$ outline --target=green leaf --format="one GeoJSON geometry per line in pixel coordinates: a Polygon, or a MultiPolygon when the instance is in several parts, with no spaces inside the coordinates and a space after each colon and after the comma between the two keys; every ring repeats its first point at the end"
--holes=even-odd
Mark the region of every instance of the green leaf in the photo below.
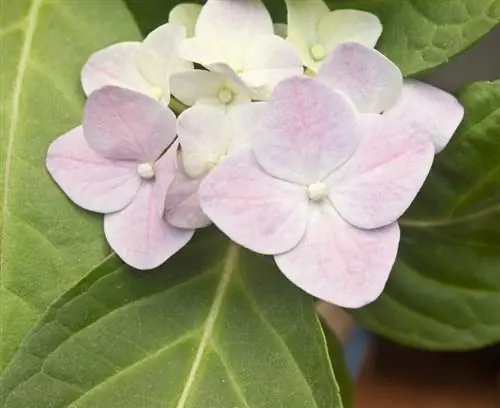
{"type": "Polygon", "coordinates": [[[471,85],[460,96],[466,110],[466,119],[450,144],[439,156],[429,179],[417,200],[401,223],[403,232],[399,258],[383,296],[373,304],[356,314],[358,319],[372,329],[396,341],[413,346],[436,349],[466,349],[482,347],[500,340],[500,124],[500,80],[492,83],[484,82],[471,85]]]}
{"type": "Polygon", "coordinates": [[[135,24],[121,0],[109,0],[101,2],[25,0],[1,0],[0,55],[3,70],[0,77],[1,101],[1,195],[0,259],[1,275],[0,300],[0,370],[5,366],[15,351],[21,339],[53,300],[77,281],[109,252],[102,239],[101,220],[72,206],[45,172],[44,160],[49,143],[62,133],[77,125],[81,119],[84,98],[79,83],[79,71],[91,53],[113,42],[140,37],[135,24]]]}
{"type": "Polygon", "coordinates": [[[449,59],[470,47],[500,22],[500,0],[327,0],[331,8],[349,8],[365,10],[373,13],[381,19],[384,29],[382,36],[377,46],[381,51],[396,63],[407,76],[414,75],[446,63],[449,59]]]}
{"type": "Polygon", "coordinates": [[[342,407],[338,387],[333,375],[321,326],[316,316],[313,300],[287,281],[277,269],[272,259],[253,254],[229,242],[219,233],[209,231],[199,235],[197,240],[155,272],[142,272],[130,270],[115,259],[110,259],[59,300],[23,345],[7,370],[3,384],[4,408],[40,407],[47,408],[127,408],[165,407],[180,408],[209,408],[234,407],[259,408],[300,407],[331,408],[342,407]]]}

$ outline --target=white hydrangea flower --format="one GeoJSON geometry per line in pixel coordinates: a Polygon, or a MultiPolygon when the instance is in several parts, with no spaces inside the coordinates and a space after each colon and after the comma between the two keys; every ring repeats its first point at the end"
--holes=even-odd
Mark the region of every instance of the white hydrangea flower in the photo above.
{"type": "Polygon", "coordinates": [[[170,100],[170,76],[174,73],[193,69],[193,64],[180,58],[178,54],[178,46],[185,38],[185,27],[168,23],[151,32],[142,42],[125,42],[114,44],[95,53],[89,58],[82,71],[82,85],[85,92],[88,96],[94,91],[105,86],[116,86],[138,92],[150,96],[166,105],[170,100]]]}
{"type": "Polygon", "coordinates": [[[227,72],[233,70],[251,91],[252,99],[264,100],[268,98],[274,87],[285,78],[302,74],[303,70],[301,61],[294,47],[282,38],[274,34],[274,27],[269,13],[260,0],[242,0],[236,1],[208,0],[202,9],[195,26],[195,37],[187,39],[180,44],[179,53],[183,58],[203,65],[210,70],[227,72]],[[225,68],[220,67],[225,64],[225,68]]]}
{"type": "Polygon", "coordinates": [[[209,225],[210,221],[199,207],[198,191],[201,181],[221,162],[248,144],[250,124],[258,119],[266,104],[265,102],[255,102],[241,105],[227,113],[212,106],[195,106],[186,110],[179,116],[177,124],[178,139],[181,147],[180,164],[176,175],[167,192],[165,208],[166,218],[171,225],[188,229],[199,228],[209,225]]]}
{"type": "Polygon", "coordinates": [[[313,72],[317,71],[328,54],[340,44],[346,42],[355,42],[370,47],[374,47],[382,32],[382,26],[377,16],[367,12],[356,10],[342,10],[330,11],[327,5],[321,0],[310,1],[298,0],[285,0],[288,12],[288,39],[298,50],[303,64],[313,72]]]}
{"type": "Polygon", "coordinates": [[[177,5],[173,8],[169,14],[169,22],[175,24],[185,27],[186,31],[186,38],[193,37],[195,33],[195,26],[200,13],[202,8],[202,5],[194,3],[182,3],[177,5]]]}

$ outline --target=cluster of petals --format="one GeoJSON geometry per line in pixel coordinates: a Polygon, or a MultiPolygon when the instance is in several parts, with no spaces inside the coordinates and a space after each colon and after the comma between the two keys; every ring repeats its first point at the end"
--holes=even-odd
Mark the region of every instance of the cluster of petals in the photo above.
{"type": "Polygon", "coordinates": [[[377,16],[357,10],[329,10],[325,3],[287,0],[288,25],[275,25],[261,0],[208,0],[204,6],[183,3],[172,10],[168,22],[148,35],[143,42],[117,43],[92,55],[82,70],[82,85],[88,97],[82,125],[61,136],[50,146],[46,166],[56,182],[73,202],[86,209],[104,214],[104,231],[111,248],[128,264],[139,269],[151,269],[161,264],[190,241],[195,230],[213,223],[235,242],[255,252],[273,256],[284,275],[307,293],[344,307],[361,307],[381,294],[397,255],[400,234],[397,220],[411,204],[429,173],[435,154],[446,146],[462,119],[464,110],[453,96],[416,80],[405,80],[396,65],[373,48],[383,31],[377,16]],[[177,119],[168,106],[172,96],[188,107],[177,119]]]}

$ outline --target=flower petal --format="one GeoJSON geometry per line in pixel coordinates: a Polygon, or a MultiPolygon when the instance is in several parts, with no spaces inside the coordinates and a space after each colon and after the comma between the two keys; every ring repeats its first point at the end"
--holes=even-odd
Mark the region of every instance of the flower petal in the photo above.
{"type": "Polygon", "coordinates": [[[250,95],[250,91],[234,73],[233,74],[200,70],[196,70],[174,74],[171,78],[171,89],[172,93],[176,98],[187,106],[191,106],[196,103],[213,105],[227,109],[242,103],[247,103],[251,101],[250,95]],[[227,103],[220,97],[220,93],[225,91],[232,93],[232,99],[227,103]]]}
{"type": "Polygon", "coordinates": [[[129,161],[114,161],[103,158],[92,150],[88,145],[83,135],[83,130],[81,126],[71,130],[54,141],[50,146],[47,154],[46,165],[49,172],[54,180],[74,203],[81,207],[94,212],[107,213],[121,210],[131,202],[140,186],[141,180],[137,173],[137,164],[129,161]]]}
{"type": "Polygon", "coordinates": [[[296,48],[299,52],[303,64],[310,68],[316,67],[317,63],[313,59],[310,51],[312,46],[319,43],[318,30],[318,25],[322,17],[326,16],[330,11],[326,4],[320,0],[316,1],[292,0],[285,0],[288,13],[288,39],[296,48]]]}
{"type": "Polygon", "coordinates": [[[254,89],[258,88],[257,99],[267,100],[275,86],[284,79],[303,74],[303,68],[301,60],[292,45],[282,38],[275,35],[261,36],[254,40],[246,51],[243,63],[243,71],[241,75],[242,80],[250,87],[254,89]]]}
{"type": "Polygon", "coordinates": [[[198,178],[204,175],[224,157],[228,152],[232,137],[232,130],[224,112],[216,107],[201,105],[196,105],[184,111],[178,118],[177,130],[180,144],[182,149],[182,157],[186,173],[193,178],[198,178]]]}
{"type": "Polygon", "coordinates": [[[124,42],[115,44],[94,53],[89,59],[82,70],[81,76],[82,86],[86,95],[90,95],[94,91],[108,85],[113,85],[150,95],[151,86],[141,74],[138,69],[138,63],[137,65],[139,51],[143,45],[139,42],[124,42]]]}
{"type": "Polygon", "coordinates": [[[206,177],[201,184],[199,194],[201,207],[207,216],[226,234],[237,243],[259,253],[266,254],[274,254],[287,251],[294,247],[304,234],[307,221],[308,201],[306,189],[301,186],[276,179],[266,173],[255,160],[251,151],[244,149],[227,158],[211,172],[206,177]]]}
{"type": "Polygon", "coordinates": [[[273,25],[274,29],[274,33],[280,37],[286,39],[288,35],[288,28],[287,24],[281,23],[274,23],[273,25]]]}
{"type": "Polygon", "coordinates": [[[332,186],[330,199],[334,206],[344,219],[357,227],[370,229],[382,227],[396,221],[408,208],[422,186],[432,166],[434,155],[434,150],[428,134],[423,128],[411,127],[387,119],[382,115],[365,115],[363,122],[364,135],[355,153],[342,169],[332,174],[326,182],[332,186]]]}
{"type": "MultiPolygon", "coordinates": [[[[143,76],[154,86],[162,88],[165,96],[170,96],[169,82],[170,74],[194,69],[193,64],[179,57],[178,52],[179,45],[185,38],[185,28],[179,25],[167,23],[159,27],[150,33],[145,39],[138,55],[138,67],[143,76]]],[[[169,97],[165,98],[168,102],[169,97]]]]}
{"type": "Polygon", "coordinates": [[[218,42],[218,46],[225,48],[232,54],[239,55],[243,55],[246,51],[244,46],[250,42],[258,35],[272,35],[274,31],[272,20],[266,8],[260,0],[246,0],[230,1],[208,0],[204,6],[197,22],[195,31],[197,37],[204,38],[210,42],[218,42]]]}
{"type": "Polygon", "coordinates": [[[444,91],[419,81],[413,80],[405,80],[400,98],[394,107],[384,114],[392,119],[391,120],[417,125],[428,131],[432,138],[436,152],[440,152],[448,143],[464,117],[464,108],[454,96],[444,91]]]}
{"type": "Polygon", "coordinates": [[[329,52],[342,43],[348,42],[361,44],[367,47],[373,48],[376,44],[382,33],[382,24],[376,15],[368,12],[357,10],[338,10],[331,12],[320,20],[318,27],[318,34],[322,44],[325,44],[327,51],[329,52]]]}
{"type": "Polygon", "coordinates": [[[160,265],[187,244],[194,234],[193,230],[174,228],[163,218],[165,196],[168,188],[174,176],[176,168],[175,162],[176,154],[175,149],[171,149],[157,162],[157,174],[155,179],[143,182],[134,200],[122,211],[106,215],[104,219],[104,228],[106,237],[111,247],[126,263],[135,268],[143,270],[152,269],[160,265]]]}
{"type": "Polygon", "coordinates": [[[275,256],[276,263],[285,276],[296,285],[313,296],[342,307],[359,308],[375,300],[382,292],[396,258],[400,234],[398,225],[394,223],[384,228],[368,231],[356,228],[344,221],[329,204],[312,206],[306,234],[297,246],[288,252],[275,256]]]}
{"type": "Polygon", "coordinates": [[[354,152],[359,140],[356,112],[347,99],[311,78],[305,77],[290,78],[278,85],[269,102],[261,120],[252,126],[253,137],[252,144],[258,162],[273,176],[305,185],[321,181],[334,170],[346,162],[354,152]]]}
{"type": "Polygon", "coordinates": [[[317,78],[331,88],[341,91],[351,98],[361,113],[380,113],[394,106],[401,93],[403,81],[399,68],[379,52],[360,44],[352,43],[346,43],[340,45],[331,53],[318,72],[317,78]]]}
{"type": "Polygon", "coordinates": [[[85,106],[83,125],[85,137],[91,148],[104,157],[123,160],[133,160],[141,162],[154,162],[165,149],[171,144],[175,137],[175,128],[176,118],[172,111],[149,97],[129,90],[115,87],[104,87],[90,95],[85,106]]]}
{"type": "Polygon", "coordinates": [[[179,169],[174,179],[167,192],[165,204],[165,216],[168,222],[175,227],[191,229],[196,229],[205,227],[211,224],[210,219],[205,215],[200,206],[198,193],[201,181],[201,179],[193,179],[186,175],[182,169],[179,169]]]}
{"type": "Polygon", "coordinates": [[[202,8],[201,4],[189,3],[184,3],[176,5],[169,14],[169,22],[185,27],[186,31],[186,37],[193,37],[195,33],[195,26],[200,13],[202,8]]]}
{"type": "Polygon", "coordinates": [[[229,153],[233,154],[236,151],[249,145],[253,136],[252,127],[261,120],[262,116],[267,108],[267,102],[251,102],[253,103],[242,104],[230,110],[227,114],[227,119],[232,127],[232,137],[229,149],[229,153]]]}

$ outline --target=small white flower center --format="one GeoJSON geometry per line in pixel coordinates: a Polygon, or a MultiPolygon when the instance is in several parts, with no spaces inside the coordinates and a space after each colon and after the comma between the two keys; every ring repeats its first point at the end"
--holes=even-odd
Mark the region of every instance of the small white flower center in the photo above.
{"type": "Polygon", "coordinates": [[[219,91],[217,96],[219,101],[224,104],[229,104],[233,101],[234,97],[234,92],[226,87],[222,87],[219,91]]]}
{"type": "Polygon", "coordinates": [[[163,98],[164,94],[163,88],[159,86],[154,86],[150,88],[150,93],[153,98],[159,101],[163,98]]]}
{"type": "Polygon", "coordinates": [[[310,48],[310,53],[312,57],[315,61],[319,61],[323,60],[326,56],[326,51],[325,47],[321,44],[318,43],[313,45],[310,48]]]}
{"type": "Polygon", "coordinates": [[[155,173],[154,164],[150,163],[143,163],[138,165],[137,170],[138,173],[141,178],[145,180],[150,180],[154,178],[155,177],[155,173]]]}
{"type": "Polygon", "coordinates": [[[316,202],[324,200],[328,195],[328,190],[327,186],[323,183],[321,182],[317,182],[319,183],[314,183],[309,185],[307,191],[308,189],[308,193],[309,199],[316,202]]]}

